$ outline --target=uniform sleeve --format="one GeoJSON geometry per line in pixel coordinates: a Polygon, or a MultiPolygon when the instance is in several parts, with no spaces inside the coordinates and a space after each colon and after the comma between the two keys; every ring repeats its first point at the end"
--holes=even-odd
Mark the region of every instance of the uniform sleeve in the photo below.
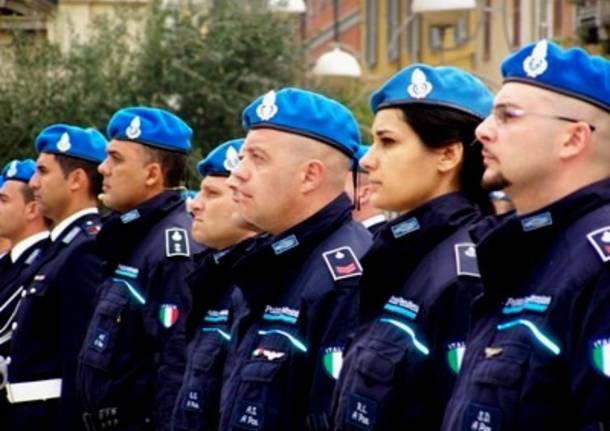
{"type": "Polygon", "coordinates": [[[144,319],[145,332],[154,344],[156,370],[154,386],[155,390],[155,422],[157,430],[169,430],[171,425],[172,410],[181,384],[184,372],[186,359],[186,322],[191,306],[191,297],[188,285],[186,281],[186,275],[193,269],[193,263],[190,259],[180,258],[172,258],[163,261],[154,269],[149,290],[149,297],[144,319]]]}
{"type": "Polygon", "coordinates": [[[312,305],[312,309],[309,314],[311,321],[309,340],[312,348],[311,360],[315,361],[312,365],[313,372],[309,397],[307,421],[308,429],[317,431],[330,429],[332,396],[337,380],[343,353],[348,337],[355,330],[358,319],[358,285],[359,277],[343,280],[318,302],[312,305]]]}
{"type": "Polygon", "coordinates": [[[589,431],[610,429],[610,411],[608,407],[610,402],[610,267],[606,264],[603,272],[592,285],[590,289],[584,291],[577,301],[571,314],[570,331],[568,342],[574,339],[574,344],[568,347],[568,354],[574,406],[573,412],[578,418],[578,431],[589,431]]]}
{"type": "Polygon", "coordinates": [[[62,391],[61,401],[64,406],[63,413],[59,415],[63,425],[60,429],[75,429],[80,427],[80,413],[72,410],[79,404],[76,394],[76,377],[75,373],[78,354],[84,340],[89,322],[95,307],[96,290],[102,280],[102,264],[101,259],[96,252],[93,241],[90,241],[74,249],[60,271],[60,275],[57,281],[60,289],[60,321],[61,329],[62,391]],[[74,423],[68,425],[69,421],[74,423]]]}

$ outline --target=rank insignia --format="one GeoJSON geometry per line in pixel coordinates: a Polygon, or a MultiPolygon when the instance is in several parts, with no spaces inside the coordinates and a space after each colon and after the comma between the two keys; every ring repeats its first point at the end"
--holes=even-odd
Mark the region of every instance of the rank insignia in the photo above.
{"type": "Polygon", "coordinates": [[[589,241],[604,263],[610,260],[610,226],[607,226],[589,233],[587,237],[589,241]]]}
{"type": "Polygon", "coordinates": [[[476,251],[475,247],[473,243],[462,243],[458,244],[455,244],[455,253],[456,261],[457,275],[464,275],[476,277],[480,277],[477,260],[476,251]]]}
{"type": "Polygon", "coordinates": [[[159,318],[162,324],[166,328],[171,328],[177,321],[179,317],[179,310],[176,304],[161,304],[159,312],[159,318]]]}
{"type": "Polygon", "coordinates": [[[284,352],[270,350],[259,347],[260,348],[257,348],[252,352],[252,356],[256,358],[264,358],[270,361],[273,361],[284,358],[287,354],[284,352]]]}
{"type": "Polygon", "coordinates": [[[362,268],[359,261],[351,248],[346,246],[325,252],[322,255],[329,270],[334,280],[339,280],[352,277],[359,276],[362,274],[362,268]]]}
{"type": "Polygon", "coordinates": [[[182,228],[173,228],[165,230],[166,242],[166,257],[181,256],[190,257],[190,249],[188,239],[187,231],[182,228]]]}

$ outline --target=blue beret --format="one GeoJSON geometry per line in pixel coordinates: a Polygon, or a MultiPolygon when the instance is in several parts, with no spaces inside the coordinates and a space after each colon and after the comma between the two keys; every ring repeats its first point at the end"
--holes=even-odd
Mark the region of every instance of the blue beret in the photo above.
{"type": "Polygon", "coordinates": [[[24,160],[14,160],[10,162],[3,168],[1,176],[3,181],[14,180],[25,182],[27,183],[31,178],[34,174],[36,169],[36,165],[34,161],[30,159],[26,159],[24,160]]]}
{"type": "Polygon", "coordinates": [[[423,64],[415,64],[400,70],[371,95],[371,108],[374,113],[383,108],[402,106],[410,104],[423,104],[450,108],[484,119],[490,114],[493,103],[493,95],[482,82],[471,74],[458,68],[446,66],[433,67],[423,64]]]}
{"type": "Polygon", "coordinates": [[[191,147],[192,129],[179,117],[165,110],[147,107],[129,107],[117,111],[110,120],[107,129],[107,135],[109,139],[126,140],[162,149],[183,153],[187,153],[191,147]]]}
{"type": "Polygon", "coordinates": [[[69,156],[86,160],[90,162],[101,163],[106,157],[106,152],[107,142],[104,136],[100,132],[95,129],[91,128],[86,129],[74,126],[63,124],[55,124],[43,129],[37,137],[35,143],[35,148],[38,153],[49,153],[69,156]]]}
{"type": "Polygon", "coordinates": [[[316,93],[295,88],[286,88],[277,92],[271,91],[265,95],[258,98],[245,109],[242,116],[244,129],[269,128],[305,136],[330,145],[353,158],[360,142],[360,134],[357,122],[350,110],[338,102],[316,93]]]}
{"type": "Polygon", "coordinates": [[[580,48],[563,49],[559,46],[546,40],[542,40],[534,44],[530,44],[511,54],[503,62],[501,68],[504,82],[520,82],[533,85],[590,103],[606,111],[610,111],[610,61],[599,56],[590,55],[580,48]]]}
{"type": "Polygon", "coordinates": [[[0,188],[2,188],[4,184],[4,181],[3,176],[0,175],[0,188]]]}
{"type": "Polygon", "coordinates": [[[200,175],[204,177],[208,175],[215,176],[229,176],[232,170],[236,167],[239,162],[239,152],[244,142],[244,139],[235,139],[223,143],[214,149],[202,160],[197,165],[197,169],[200,175]]]}

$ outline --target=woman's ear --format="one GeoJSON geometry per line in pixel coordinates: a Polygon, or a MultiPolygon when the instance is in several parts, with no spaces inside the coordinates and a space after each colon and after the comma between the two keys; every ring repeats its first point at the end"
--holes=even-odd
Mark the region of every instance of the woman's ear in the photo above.
{"type": "Polygon", "coordinates": [[[450,144],[436,150],[439,157],[438,158],[437,168],[439,172],[444,173],[450,172],[452,170],[457,168],[462,162],[464,154],[464,147],[462,143],[458,141],[450,144]]]}

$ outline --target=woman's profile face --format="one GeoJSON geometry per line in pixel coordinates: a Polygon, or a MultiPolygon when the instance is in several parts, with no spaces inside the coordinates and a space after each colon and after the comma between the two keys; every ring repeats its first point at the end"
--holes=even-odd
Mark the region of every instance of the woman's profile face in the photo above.
{"type": "Polygon", "coordinates": [[[402,111],[397,108],[379,110],[375,116],[372,128],[373,144],[367,154],[360,162],[361,166],[368,171],[373,190],[371,199],[374,206],[383,210],[403,212],[411,210],[423,204],[434,197],[438,196],[441,185],[441,177],[438,166],[441,155],[440,151],[427,148],[405,120],[402,111]]]}

